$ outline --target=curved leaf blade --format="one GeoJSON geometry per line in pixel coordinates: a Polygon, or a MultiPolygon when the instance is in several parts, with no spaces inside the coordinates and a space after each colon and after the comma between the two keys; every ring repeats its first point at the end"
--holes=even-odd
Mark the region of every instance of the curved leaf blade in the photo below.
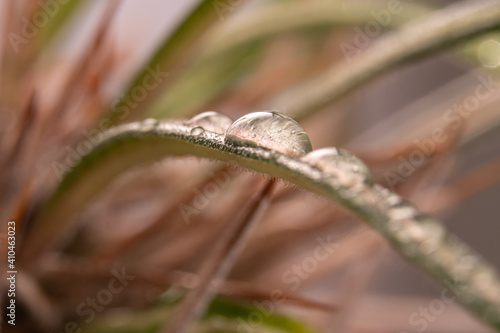
{"type": "MultiPolygon", "coordinates": [[[[500,330],[500,280],[494,268],[457,239],[446,232],[440,222],[431,217],[405,212],[404,219],[396,218],[392,209],[394,199],[401,201],[400,197],[379,187],[363,183],[354,185],[342,183],[343,177],[325,173],[305,162],[266,148],[233,146],[226,143],[223,135],[205,131],[200,134],[196,131],[192,132],[195,127],[178,122],[164,122],[154,127],[140,123],[131,123],[108,131],[102,141],[88,154],[84,156],[69,172],[31,226],[20,259],[22,264],[27,265],[35,259],[52,244],[60,230],[64,228],[72,216],[77,212],[119,174],[136,165],[153,161],[168,156],[181,156],[192,155],[232,163],[282,179],[339,203],[353,212],[384,236],[401,255],[440,281],[455,288],[457,298],[473,313],[494,327],[500,330]],[[433,245],[432,251],[428,250],[429,243],[433,245]],[[467,271],[462,269],[467,264],[467,271]],[[486,288],[483,281],[488,281],[486,288]]],[[[416,210],[408,204],[406,208],[416,213],[416,210]]]]}

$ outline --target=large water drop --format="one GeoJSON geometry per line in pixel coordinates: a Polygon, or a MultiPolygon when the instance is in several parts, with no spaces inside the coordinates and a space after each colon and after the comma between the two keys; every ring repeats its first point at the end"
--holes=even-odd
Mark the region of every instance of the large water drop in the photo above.
{"type": "Polygon", "coordinates": [[[345,150],[339,149],[333,147],[329,147],[316,150],[306,155],[303,160],[310,164],[315,166],[324,172],[333,174],[346,181],[350,181],[356,183],[362,183],[360,182],[371,184],[372,181],[369,169],[359,158],[345,150]]]}
{"type": "Polygon", "coordinates": [[[233,122],[232,119],[224,115],[214,111],[209,111],[198,114],[186,122],[187,125],[198,126],[202,127],[205,130],[219,134],[225,134],[226,131],[233,122]]]}
{"type": "Polygon", "coordinates": [[[261,111],[248,114],[238,119],[227,129],[225,137],[226,143],[236,146],[250,146],[254,147],[258,146],[274,150],[292,156],[299,157],[308,153],[312,150],[312,146],[308,136],[302,128],[296,121],[289,117],[276,112],[261,111]]]}
{"type": "Polygon", "coordinates": [[[446,235],[446,232],[444,228],[441,224],[434,222],[430,216],[423,214],[419,214],[414,217],[415,221],[419,223],[425,231],[426,237],[421,243],[421,251],[426,254],[430,254],[436,250],[437,250],[446,235]]]}

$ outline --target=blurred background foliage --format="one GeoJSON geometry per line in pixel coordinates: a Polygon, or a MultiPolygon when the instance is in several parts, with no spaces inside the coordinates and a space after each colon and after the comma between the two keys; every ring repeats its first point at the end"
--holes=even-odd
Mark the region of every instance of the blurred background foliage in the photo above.
{"type": "MultiPolygon", "coordinates": [[[[11,218],[18,223],[21,238],[64,172],[104,129],[118,123],[147,118],[187,118],[205,110],[215,110],[234,119],[254,110],[271,109],[299,118],[315,149],[328,146],[344,147],[362,158],[372,171],[375,182],[395,190],[422,210],[444,219],[448,228],[499,268],[497,223],[500,171],[500,91],[499,87],[500,44],[499,21],[481,29],[482,20],[464,20],[427,49],[421,36],[436,37],[439,26],[430,24],[412,39],[398,43],[396,32],[414,22],[445,21],[438,11],[482,1],[283,0],[279,1],[228,0],[175,2],[161,0],[131,1],[49,0],[45,1],[3,1],[0,6],[2,43],[0,47],[1,72],[0,99],[1,224],[11,218]],[[351,78],[357,70],[359,80],[327,101],[302,110],[298,105],[315,99],[323,77],[351,78]],[[387,62],[386,68],[376,62],[396,47],[409,53],[403,61],[387,62]],[[135,93],[153,75],[158,84],[139,99],[135,93]],[[412,163],[416,151],[423,151],[425,141],[433,146],[422,162],[412,163]],[[430,141],[436,128],[447,138],[441,142],[430,141]],[[381,69],[371,76],[359,76],[372,69],[381,69]]],[[[199,282],[195,273],[222,231],[256,189],[256,175],[195,158],[163,161],[134,170],[120,177],[60,232],[63,241],[19,278],[18,326],[5,328],[14,332],[62,331],[72,321],[84,332],[157,332],[180,297],[199,282]],[[124,267],[137,278],[98,313],[88,324],[76,310],[79,304],[106,287],[115,268],[124,267]],[[216,195],[186,220],[180,207],[193,204],[215,179],[225,180],[216,195]]],[[[378,234],[368,229],[344,209],[285,184],[278,184],[269,207],[214,301],[193,332],[311,332],[315,331],[336,332],[491,332],[488,328],[452,302],[436,309],[444,288],[400,259],[378,234]],[[312,260],[319,239],[335,242],[337,250],[309,271],[298,273],[294,267],[302,267],[312,260]],[[282,291],[286,300],[277,305],[270,300],[272,290],[282,291]],[[422,316],[421,309],[429,309],[430,317],[422,316]]]]}

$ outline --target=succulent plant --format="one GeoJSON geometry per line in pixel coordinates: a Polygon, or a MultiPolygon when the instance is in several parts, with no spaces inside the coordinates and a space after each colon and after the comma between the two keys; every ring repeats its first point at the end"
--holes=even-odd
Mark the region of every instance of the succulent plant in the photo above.
{"type": "MultiPolygon", "coordinates": [[[[4,41],[0,49],[2,84],[0,88],[0,215],[2,256],[7,260],[2,272],[2,327],[8,332],[310,332],[331,331],[426,330],[439,318],[448,322],[441,330],[453,332],[463,327],[486,332],[480,321],[500,331],[500,283],[493,254],[474,250],[455,235],[448,214],[498,182],[499,157],[477,158],[481,149],[499,149],[494,137],[500,123],[498,83],[500,0],[464,1],[442,7],[414,2],[277,1],[260,3],[216,0],[177,4],[48,0],[30,3],[4,2],[1,9],[4,41]],[[416,299],[407,293],[396,297],[376,289],[387,262],[404,264],[390,254],[395,253],[442,285],[433,298],[416,299]],[[147,31],[144,27],[158,19],[161,8],[179,11],[168,32],[147,31]],[[154,47],[135,41],[131,29],[159,35],[154,47]],[[387,95],[381,88],[393,80],[402,88],[387,95]],[[457,300],[472,315],[465,318],[453,303],[457,300]],[[453,75],[432,72],[448,65],[453,75]],[[419,66],[408,81],[407,70],[419,66]],[[128,36],[121,46],[119,32],[128,36]],[[459,159],[472,165],[464,170],[459,159]],[[139,22],[139,11],[149,18],[139,22]],[[396,111],[383,111],[387,104],[396,111]],[[148,57],[134,54],[138,49],[148,57]]],[[[384,289],[409,277],[393,272],[384,289]]],[[[477,212],[478,219],[493,215],[477,212]]]]}

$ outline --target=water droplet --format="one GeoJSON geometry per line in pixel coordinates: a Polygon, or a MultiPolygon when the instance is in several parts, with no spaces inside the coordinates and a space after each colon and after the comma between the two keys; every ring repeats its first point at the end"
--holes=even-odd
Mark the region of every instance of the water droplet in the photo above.
{"type": "Polygon", "coordinates": [[[191,135],[197,136],[202,134],[204,132],[204,128],[200,127],[201,126],[197,126],[195,127],[190,131],[191,135]]]}
{"type": "Polygon", "coordinates": [[[380,196],[382,200],[384,200],[388,207],[392,207],[402,203],[404,200],[402,197],[386,188],[376,184],[374,187],[374,189],[380,196]]]}
{"type": "Polygon", "coordinates": [[[391,207],[388,213],[389,217],[394,220],[413,219],[418,213],[414,207],[409,203],[405,201],[403,201],[399,204],[395,205],[391,207]]]}
{"type": "Polygon", "coordinates": [[[312,150],[311,143],[307,135],[300,125],[291,118],[276,112],[260,111],[245,115],[237,120],[227,129],[225,139],[227,143],[236,146],[249,146],[254,147],[258,146],[274,150],[292,156],[303,156],[312,150]],[[285,134],[290,133],[295,130],[294,134],[285,134]]]}
{"type": "Polygon", "coordinates": [[[205,130],[219,134],[225,134],[226,131],[233,122],[232,119],[227,116],[217,112],[213,111],[208,111],[199,114],[195,116],[186,122],[187,125],[196,126],[201,126],[205,130]]]}
{"type": "Polygon", "coordinates": [[[414,218],[422,227],[425,231],[425,239],[423,239],[420,246],[423,253],[428,254],[428,255],[437,250],[439,246],[444,238],[446,233],[444,228],[441,224],[437,223],[429,216],[425,214],[419,214],[414,218]]]}
{"type": "Polygon", "coordinates": [[[141,124],[141,129],[145,131],[148,131],[153,129],[159,124],[159,120],[151,118],[146,118],[148,119],[143,120],[141,124]]]}
{"type": "Polygon", "coordinates": [[[397,205],[402,203],[404,200],[403,198],[396,194],[391,192],[385,199],[387,203],[388,203],[390,207],[397,206],[397,205]]]}
{"type": "Polygon", "coordinates": [[[306,155],[303,160],[315,166],[325,172],[334,174],[340,178],[343,178],[345,181],[357,183],[363,182],[368,184],[372,183],[370,172],[367,166],[357,157],[347,151],[331,147],[316,150],[306,155]]]}

